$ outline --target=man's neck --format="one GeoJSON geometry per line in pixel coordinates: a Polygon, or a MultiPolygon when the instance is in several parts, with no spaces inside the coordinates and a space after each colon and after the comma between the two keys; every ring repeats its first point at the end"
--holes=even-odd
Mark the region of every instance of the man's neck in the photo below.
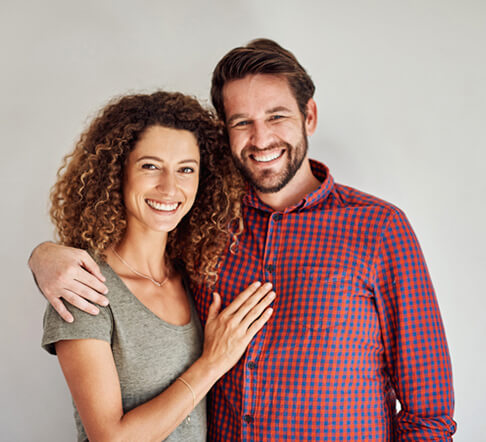
{"type": "Polygon", "coordinates": [[[257,191],[256,192],[261,201],[272,208],[277,211],[282,211],[297,204],[304,197],[319,188],[322,183],[313,175],[309,159],[307,157],[295,175],[285,187],[279,191],[274,193],[264,193],[257,191]]]}

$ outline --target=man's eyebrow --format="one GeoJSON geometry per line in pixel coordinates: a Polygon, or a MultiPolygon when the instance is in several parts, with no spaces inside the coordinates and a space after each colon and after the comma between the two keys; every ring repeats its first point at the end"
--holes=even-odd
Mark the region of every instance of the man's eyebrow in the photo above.
{"type": "Polygon", "coordinates": [[[276,107],[275,107],[266,111],[265,113],[268,114],[272,114],[278,112],[290,112],[292,111],[288,108],[284,106],[278,106],[276,107]]]}

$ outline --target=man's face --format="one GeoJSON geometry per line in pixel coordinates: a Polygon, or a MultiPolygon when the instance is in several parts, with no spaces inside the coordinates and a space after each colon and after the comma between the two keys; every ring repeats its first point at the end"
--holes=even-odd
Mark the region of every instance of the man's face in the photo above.
{"type": "Polygon", "coordinates": [[[274,193],[282,189],[297,173],[306,157],[308,144],[307,139],[308,129],[307,121],[300,112],[297,102],[285,78],[280,75],[249,75],[241,79],[229,81],[223,88],[223,96],[227,127],[232,153],[236,164],[251,184],[261,193],[274,193]]]}

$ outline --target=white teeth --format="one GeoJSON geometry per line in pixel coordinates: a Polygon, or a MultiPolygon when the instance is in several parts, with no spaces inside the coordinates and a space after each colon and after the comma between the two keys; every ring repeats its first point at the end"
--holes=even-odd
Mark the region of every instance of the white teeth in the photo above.
{"type": "Polygon", "coordinates": [[[146,200],[147,204],[151,207],[157,210],[162,211],[173,211],[178,208],[179,203],[169,203],[171,204],[163,203],[159,203],[155,201],[151,200],[146,200]]]}
{"type": "Polygon", "coordinates": [[[268,162],[273,160],[281,156],[283,152],[281,151],[273,153],[266,155],[258,155],[253,154],[253,157],[256,161],[261,162],[268,162]]]}

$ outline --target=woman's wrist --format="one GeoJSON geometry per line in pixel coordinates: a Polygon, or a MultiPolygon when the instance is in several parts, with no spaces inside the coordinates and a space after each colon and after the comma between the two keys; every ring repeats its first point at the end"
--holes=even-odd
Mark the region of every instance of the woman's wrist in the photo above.
{"type": "Polygon", "coordinates": [[[224,373],[219,365],[212,361],[203,354],[200,358],[196,360],[192,366],[182,375],[184,379],[191,383],[197,394],[201,393],[203,397],[209,390],[224,373]]]}

